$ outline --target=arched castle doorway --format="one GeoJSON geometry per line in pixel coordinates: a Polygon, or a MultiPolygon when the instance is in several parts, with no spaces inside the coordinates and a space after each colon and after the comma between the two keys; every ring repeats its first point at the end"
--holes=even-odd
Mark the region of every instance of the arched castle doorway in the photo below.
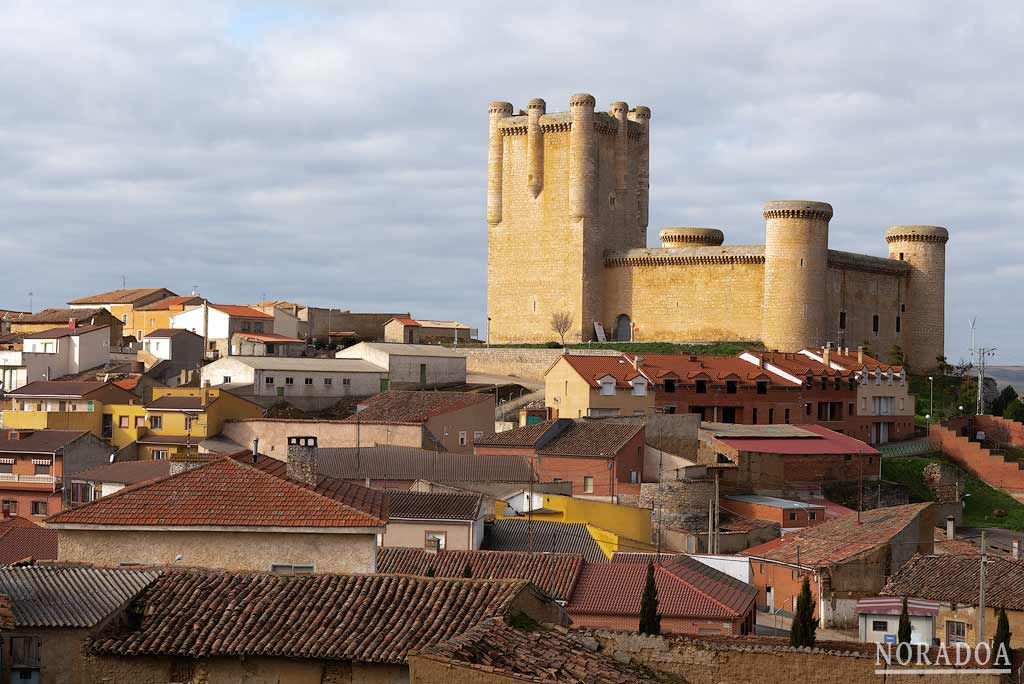
{"type": "Polygon", "coordinates": [[[632,341],[632,323],[630,317],[625,314],[621,314],[616,318],[615,331],[615,341],[632,341]]]}

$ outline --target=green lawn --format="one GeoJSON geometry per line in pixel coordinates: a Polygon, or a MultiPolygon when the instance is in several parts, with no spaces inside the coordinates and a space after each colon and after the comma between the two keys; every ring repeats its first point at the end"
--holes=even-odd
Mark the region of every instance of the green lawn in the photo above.
{"type": "MultiPolygon", "coordinates": [[[[973,527],[995,527],[1024,532],[1024,505],[1007,495],[991,487],[969,473],[964,473],[966,484],[966,494],[963,525],[973,527]],[[1006,517],[996,517],[991,513],[998,509],[1005,511],[1006,517]]],[[[902,484],[909,489],[912,501],[929,501],[933,499],[931,492],[924,483],[922,475],[923,468],[930,463],[946,461],[940,454],[923,457],[892,457],[882,459],[882,479],[902,484]]]]}

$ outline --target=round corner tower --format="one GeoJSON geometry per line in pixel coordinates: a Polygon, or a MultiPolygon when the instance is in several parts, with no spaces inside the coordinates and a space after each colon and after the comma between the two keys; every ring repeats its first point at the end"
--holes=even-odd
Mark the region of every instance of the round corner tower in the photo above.
{"type": "Polygon", "coordinates": [[[909,323],[910,343],[905,350],[908,364],[919,370],[934,369],[938,357],[944,356],[944,317],[945,253],[949,235],[947,228],[936,226],[912,225],[891,226],[886,233],[890,259],[906,262],[911,269],[905,299],[906,310],[903,314],[909,323]]]}
{"type": "Polygon", "coordinates": [[[763,214],[766,224],[762,326],[762,340],[766,348],[792,352],[807,347],[817,347],[827,341],[827,308],[828,232],[833,210],[832,205],[822,202],[789,200],[766,202],[763,214]]]}

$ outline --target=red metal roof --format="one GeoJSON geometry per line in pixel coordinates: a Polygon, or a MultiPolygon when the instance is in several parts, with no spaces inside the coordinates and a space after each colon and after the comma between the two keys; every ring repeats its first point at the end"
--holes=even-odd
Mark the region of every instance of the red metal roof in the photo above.
{"type": "MultiPolygon", "coordinates": [[[[874,614],[897,615],[901,614],[903,601],[902,597],[894,597],[883,596],[863,598],[858,601],[856,607],[856,614],[874,614]]],[[[907,598],[909,616],[936,616],[939,611],[939,602],[920,598],[907,598]]]]}
{"type": "Polygon", "coordinates": [[[781,454],[851,454],[878,455],[879,451],[859,440],[818,425],[800,425],[798,428],[815,434],[807,437],[761,437],[757,438],[718,436],[714,438],[740,451],[781,454]]]}

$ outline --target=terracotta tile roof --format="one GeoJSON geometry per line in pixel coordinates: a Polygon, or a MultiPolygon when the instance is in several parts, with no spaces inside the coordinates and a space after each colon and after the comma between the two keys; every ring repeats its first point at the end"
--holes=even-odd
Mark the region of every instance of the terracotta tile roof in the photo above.
{"type": "Polygon", "coordinates": [[[171,462],[167,460],[146,460],[142,461],[125,461],[106,464],[74,473],[70,478],[75,481],[106,482],[130,485],[166,477],[170,474],[171,462]]]}
{"type": "Polygon", "coordinates": [[[415,492],[392,492],[388,494],[390,520],[445,520],[471,522],[476,520],[481,516],[482,496],[477,494],[431,493],[415,492]]]}
{"type": "Polygon", "coordinates": [[[803,378],[809,375],[816,377],[848,377],[852,374],[850,370],[840,370],[829,367],[801,353],[777,352],[750,352],[751,354],[763,356],[765,363],[770,364],[792,375],[803,378]]]}
{"type": "MultiPolygon", "coordinates": [[[[977,556],[949,554],[937,555],[926,555],[918,554],[905,563],[889,580],[881,591],[881,595],[919,597],[962,606],[977,606],[979,594],[979,560],[977,556]]],[[[1013,610],[1024,610],[1024,561],[998,557],[990,557],[986,577],[986,604],[995,607],[1003,607],[1013,610]]]]}
{"type": "Polygon", "coordinates": [[[130,304],[139,300],[161,292],[167,292],[171,295],[174,294],[164,288],[129,288],[127,289],[119,289],[77,299],[67,302],[71,305],[104,304],[130,304]]]}
{"type": "Polygon", "coordinates": [[[80,628],[93,627],[152,582],[160,573],[155,570],[102,568],[54,563],[4,568],[0,568],[0,593],[10,597],[16,625],[23,628],[30,627],[80,628]]]}
{"type": "Polygon", "coordinates": [[[415,320],[405,317],[395,317],[390,319],[385,324],[389,323],[393,321],[398,322],[405,326],[412,326],[417,327],[421,325],[415,320]]]}
{"type": "MultiPolygon", "coordinates": [[[[658,612],[665,617],[727,620],[741,618],[751,610],[757,595],[757,589],[686,556],[674,556],[655,566],[655,581],[658,591],[658,612]]],[[[584,567],[567,609],[571,615],[578,614],[639,616],[640,604],[648,566],[644,563],[591,563],[584,567]]]]}
{"type": "Polygon", "coordinates": [[[47,524],[104,525],[198,527],[215,526],[305,528],[380,528],[386,522],[369,514],[230,458],[224,458],[163,479],[130,487],[85,505],[56,514],[47,519],[47,524]]]}
{"type": "Polygon", "coordinates": [[[45,323],[62,324],[67,324],[72,319],[79,322],[90,319],[96,316],[109,313],[104,308],[84,309],[73,309],[49,308],[37,313],[28,315],[20,319],[18,322],[26,324],[41,324],[45,323]]]}
{"type": "Polygon", "coordinates": [[[182,307],[194,304],[198,305],[202,303],[202,297],[194,295],[188,296],[174,296],[166,298],[135,308],[140,311],[160,311],[169,310],[172,308],[182,307]]]}
{"type": "Polygon", "coordinates": [[[625,355],[613,356],[593,356],[568,354],[561,357],[585,380],[593,387],[600,387],[600,378],[610,376],[616,380],[616,386],[622,388],[629,388],[631,381],[642,374],[633,368],[625,355]]]}
{"type": "Polygon", "coordinates": [[[514,551],[460,550],[442,550],[432,553],[419,548],[383,547],[378,549],[377,568],[378,573],[418,575],[423,576],[432,568],[437,577],[462,577],[467,563],[471,566],[473,578],[482,579],[515,579],[528,580],[551,597],[566,602],[571,595],[584,561],[581,554],[555,553],[531,553],[514,551]]]}
{"type": "Polygon", "coordinates": [[[526,456],[510,455],[479,456],[471,454],[429,451],[411,447],[382,445],[377,447],[345,448],[319,448],[317,456],[318,469],[321,474],[340,479],[359,480],[363,479],[412,481],[421,479],[442,482],[530,482],[534,477],[529,460],[526,456]]]}
{"type": "Polygon", "coordinates": [[[80,398],[104,387],[109,383],[101,381],[70,381],[52,380],[50,381],[37,381],[29,383],[17,389],[8,392],[9,395],[24,397],[71,397],[80,398]]]}
{"type": "MultiPolygon", "coordinates": [[[[27,559],[40,560],[52,560],[57,558],[57,532],[36,525],[27,521],[23,523],[6,522],[0,526],[0,566],[13,564],[27,559]]],[[[21,520],[19,517],[10,520],[21,520]]]]}
{"type": "Polygon", "coordinates": [[[124,378],[111,381],[115,384],[115,385],[125,390],[130,391],[135,389],[141,379],[141,376],[136,376],[134,377],[124,378]]]}
{"type": "MultiPolygon", "coordinates": [[[[867,354],[863,354],[863,361],[859,360],[856,350],[848,350],[832,349],[830,352],[830,362],[841,366],[848,370],[854,371],[858,371],[865,368],[873,372],[878,371],[885,372],[891,369],[894,374],[899,374],[903,367],[899,365],[887,364],[874,357],[867,354]]],[[[809,351],[817,356],[822,357],[822,349],[812,349],[807,351],[809,351]]]]}
{"type": "MultiPolygon", "coordinates": [[[[844,516],[789,534],[782,538],[744,550],[741,554],[795,565],[799,554],[800,565],[804,567],[819,568],[844,562],[863,553],[869,552],[887,543],[896,535],[917,519],[932,504],[928,503],[920,503],[875,509],[861,513],[859,525],[856,515],[844,516]]],[[[931,542],[930,531],[927,541],[931,542]]]]}
{"type": "MultiPolygon", "coordinates": [[[[586,561],[593,563],[607,561],[606,557],[584,523],[567,523],[548,521],[532,520],[532,552],[581,554],[586,561]]],[[[527,518],[496,519],[485,534],[484,544],[489,550],[504,551],[529,551],[531,547],[531,526],[527,518]]]]}
{"type": "Polygon", "coordinates": [[[172,338],[184,334],[193,335],[197,337],[202,337],[188,330],[179,328],[159,328],[161,329],[156,329],[143,336],[146,338],[172,338]]]}
{"type": "Polygon", "coordinates": [[[640,355],[642,360],[641,368],[646,374],[661,383],[667,377],[674,376],[684,384],[695,384],[697,379],[706,379],[713,385],[724,385],[727,380],[736,380],[740,386],[755,388],[758,380],[767,380],[771,388],[799,389],[800,385],[748,362],[737,356],[722,356],[675,354],[640,355]]]}
{"type": "Polygon", "coordinates": [[[146,410],[185,410],[200,411],[204,409],[204,398],[199,396],[184,396],[166,395],[158,398],[145,405],[146,410]]]}
{"type": "Polygon", "coordinates": [[[0,430],[0,453],[24,453],[51,454],[86,435],[89,431],[45,429],[41,430],[0,430]],[[11,439],[12,432],[21,435],[19,439],[11,439]]]}
{"type": "Polygon", "coordinates": [[[465,632],[488,618],[504,616],[523,591],[530,591],[528,582],[516,581],[431,579],[389,575],[284,575],[203,571],[176,571],[163,574],[127,607],[126,627],[113,626],[95,636],[91,649],[96,653],[124,656],[155,655],[201,658],[220,656],[265,656],[361,662],[403,663],[410,650],[426,648],[465,632]]]}
{"type": "Polygon", "coordinates": [[[108,329],[110,325],[87,325],[72,328],[67,326],[57,327],[47,330],[29,334],[22,334],[22,339],[58,339],[68,337],[74,337],[100,330],[108,329]]]}
{"type": "Polygon", "coordinates": [[[567,456],[613,457],[646,426],[641,422],[636,423],[562,419],[557,421],[546,421],[494,434],[475,441],[475,445],[489,447],[533,448],[540,444],[537,453],[542,455],[567,456]]]}
{"type": "Polygon", "coordinates": [[[594,652],[580,641],[580,635],[561,629],[521,630],[511,626],[501,619],[493,618],[464,633],[421,652],[414,653],[414,657],[452,664],[484,673],[490,678],[496,674],[509,676],[509,680],[547,684],[578,684],[582,682],[597,684],[655,684],[659,681],[647,672],[594,652]]]}
{"type": "MultiPolygon", "coordinates": [[[[850,454],[879,455],[878,450],[859,440],[818,425],[799,425],[799,430],[808,433],[805,437],[767,436],[761,437],[741,437],[715,436],[716,439],[740,451],[749,452],[784,454],[850,454]]],[[[756,432],[759,426],[747,426],[751,432],[756,432]]]]}
{"type": "Polygon", "coordinates": [[[253,464],[251,451],[242,451],[230,456],[277,478],[286,480],[298,486],[310,489],[321,495],[342,503],[348,506],[367,513],[381,520],[389,520],[388,493],[343,480],[321,475],[315,489],[305,483],[289,479],[287,475],[287,462],[261,455],[253,464]]]}
{"type": "Polygon", "coordinates": [[[305,344],[305,340],[271,333],[261,333],[241,332],[236,334],[248,340],[263,342],[278,343],[305,344]]]}
{"type": "Polygon", "coordinates": [[[347,422],[367,421],[424,422],[433,417],[455,411],[487,401],[493,400],[493,395],[467,392],[399,391],[390,391],[377,394],[360,403],[358,413],[346,419],[347,422]]]}
{"type": "Polygon", "coordinates": [[[15,626],[14,618],[10,601],[6,595],[0,594],[0,630],[12,630],[15,626]]]}
{"type": "Polygon", "coordinates": [[[247,306],[235,305],[209,304],[209,307],[222,312],[232,317],[243,318],[250,318],[273,319],[273,315],[265,313],[259,310],[247,306]]]}

